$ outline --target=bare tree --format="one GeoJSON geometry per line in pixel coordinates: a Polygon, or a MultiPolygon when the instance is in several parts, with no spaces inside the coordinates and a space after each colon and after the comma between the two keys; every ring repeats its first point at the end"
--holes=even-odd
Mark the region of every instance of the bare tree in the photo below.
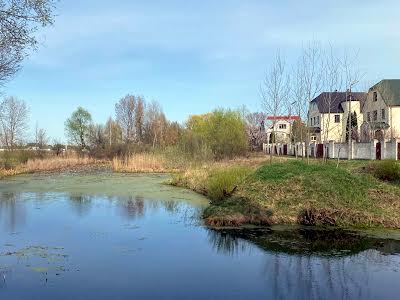
{"type": "Polygon", "coordinates": [[[346,98],[348,106],[347,111],[348,109],[347,123],[348,121],[347,128],[348,132],[346,132],[348,147],[348,160],[352,159],[351,151],[352,153],[352,136],[353,128],[351,120],[352,120],[351,116],[352,110],[352,88],[359,83],[360,79],[364,76],[356,66],[357,66],[356,62],[358,57],[357,53],[352,57],[349,56],[347,52],[345,52],[341,61],[342,66],[344,74],[344,84],[346,88],[346,98]]]}
{"type": "Polygon", "coordinates": [[[47,137],[46,132],[43,128],[39,128],[38,123],[36,123],[35,130],[35,144],[36,148],[41,150],[42,149],[45,147],[48,142],[48,138],[47,137]]]}
{"type": "Polygon", "coordinates": [[[262,146],[262,144],[265,140],[266,136],[265,125],[266,117],[265,113],[259,112],[256,112],[252,113],[247,113],[245,117],[246,124],[246,128],[248,140],[251,150],[259,150],[262,146]]]}
{"type": "Polygon", "coordinates": [[[56,0],[0,0],[0,85],[2,84],[19,70],[21,62],[26,56],[29,50],[36,49],[37,45],[37,37],[35,34],[39,26],[44,27],[53,24],[53,16],[52,12],[54,9],[56,0]]]}
{"type": "Polygon", "coordinates": [[[137,101],[136,96],[128,95],[119,100],[119,101],[115,106],[116,119],[118,124],[122,130],[124,140],[128,143],[133,142],[136,138],[136,126],[135,118],[136,114],[135,112],[137,105],[137,101]]]}
{"type": "MultiPolygon", "coordinates": [[[[339,97],[338,91],[342,90],[343,80],[343,70],[339,59],[335,53],[331,45],[329,50],[330,51],[324,54],[323,61],[323,84],[326,91],[323,95],[323,102],[324,106],[328,108],[325,118],[325,111],[321,116],[321,124],[324,130],[321,134],[322,143],[326,143],[328,141],[331,131],[331,111],[333,104],[337,102],[337,98],[339,97]]],[[[327,158],[327,151],[324,151],[324,160],[328,159],[327,158]]]]}
{"type": "MultiPolygon", "coordinates": [[[[299,65],[299,70],[298,74],[302,76],[301,82],[302,86],[302,97],[298,100],[305,109],[308,110],[309,104],[321,91],[323,87],[323,76],[322,69],[323,71],[322,49],[320,43],[314,41],[309,43],[303,48],[303,52],[300,58],[299,65]]],[[[309,154],[308,147],[310,132],[308,128],[305,141],[306,143],[307,160],[309,161],[309,154]]]]}
{"type": "Polygon", "coordinates": [[[122,131],[120,127],[117,122],[116,122],[110,117],[107,121],[104,128],[104,135],[108,146],[111,147],[118,144],[122,142],[122,131]]]}
{"type": "Polygon", "coordinates": [[[100,124],[90,124],[88,130],[88,134],[87,141],[88,139],[88,144],[91,150],[95,150],[104,149],[107,142],[105,137],[105,133],[104,126],[100,124]]]}
{"type": "Polygon", "coordinates": [[[166,129],[168,124],[165,116],[159,103],[153,100],[147,107],[146,114],[145,131],[146,129],[146,139],[148,143],[152,144],[154,149],[157,145],[163,145],[166,129]]]}
{"type": "Polygon", "coordinates": [[[0,128],[2,144],[7,147],[8,150],[14,150],[16,143],[21,142],[25,135],[28,127],[27,123],[28,121],[28,109],[26,103],[22,100],[20,100],[15,97],[6,97],[0,104],[0,128]]]}
{"type": "Polygon", "coordinates": [[[143,140],[144,123],[145,111],[145,102],[143,98],[144,97],[139,96],[138,98],[137,96],[137,100],[135,112],[135,128],[138,142],[142,142],[143,140]]]}
{"type": "MultiPolygon", "coordinates": [[[[289,76],[286,71],[285,66],[285,62],[280,53],[278,52],[275,57],[275,59],[266,73],[265,78],[260,87],[260,92],[262,100],[262,105],[266,114],[272,117],[272,136],[275,136],[275,128],[277,116],[283,112],[287,106],[290,95],[290,80],[289,76]]],[[[272,162],[272,151],[270,151],[270,162],[272,162]]]]}

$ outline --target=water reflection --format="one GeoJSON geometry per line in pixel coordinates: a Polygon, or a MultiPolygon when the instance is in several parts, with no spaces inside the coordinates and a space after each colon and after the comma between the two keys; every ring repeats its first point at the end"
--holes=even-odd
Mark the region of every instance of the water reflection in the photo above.
{"type": "Polygon", "coordinates": [[[68,198],[70,204],[73,211],[80,217],[86,216],[90,212],[92,205],[92,197],[88,195],[69,195],[68,198]]]}
{"type": "Polygon", "coordinates": [[[6,192],[2,191],[4,192],[0,192],[0,220],[5,228],[10,232],[16,232],[19,226],[21,226],[25,224],[26,215],[25,206],[19,203],[19,194],[11,192],[6,192]]]}
{"type": "Polygon", "coordinates": [[[362,237],[358,235],[341,231],[325,231],[304,229],[296,230],[276,231],[268,229],[249,229],[235,230],[208,230],[208,237],[211,244],[216,251],[225,255],[241,255],[255,246],[262,250],[265,254],[263,273],[274,299],[363,299],[370,298],[372,291],[370,287],[371,275],[371,266],[381,269],[394,270],[400,269],[399,260],[393,261],[391,254],[400,253],[400,241],[384,240],[362,237]]]}
{"type": "Polygon", "coordinates": [[[128,199],[120,199],[118,207],[119,207],[120,215],[130,220],[135,220],[143,217],[145,213],[145,209],[144,198],[139,196],[129,196],[128,199]]]}
{"type": "Polygon", "coordinates": [[[300,228],[288,230],[273,230],[269,228],[258,228],[256,229],[236,229],[208,230],[208,237],[215,250],[222,253],[231,255],[238,252],[242,252],[248,242],[250,242],[265,251],[270,252],[305,255],[335,257],[352,255],[370,249],[374,249],[386,254],[395,253],[400,253],[400,242],[392,240],[382,239],[367,238],[349,231],[335,230],[321,230],[309,228],[300,228]]]}

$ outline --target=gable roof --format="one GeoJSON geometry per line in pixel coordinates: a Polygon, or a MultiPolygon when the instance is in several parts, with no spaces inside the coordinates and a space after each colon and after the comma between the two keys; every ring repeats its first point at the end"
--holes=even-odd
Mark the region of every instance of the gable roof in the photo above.
{"type": "MultiPolygon", "coordinates": [[[[349,98],[348,93],[344,92],[323,92],[309,103],[316,103],[317,106],[320,113],[344,113],[341,103],[346,102],[346,93],[349,98]]],[[[366,93],[360,92],[351,92],[352,97],[351,100],[354,101],[360,101],[362,106],[366,99],[366,93]]]]}
{"type": "Polygon", "coordinates": [[[299,120],[301,119],[300,116],[296,116],[292,115],[288,116],[289,115],[285,116],[269,116],[268,115],[267,120],[299,120]]]}
{"type": "Polygon", "coordinates": [[[388,106],[400,106],[400,79],[385,79],[376,84],[372,87],[371,86],[370,91],[374,91],[377,90],[381,95],[383,99],[388,106]]]}

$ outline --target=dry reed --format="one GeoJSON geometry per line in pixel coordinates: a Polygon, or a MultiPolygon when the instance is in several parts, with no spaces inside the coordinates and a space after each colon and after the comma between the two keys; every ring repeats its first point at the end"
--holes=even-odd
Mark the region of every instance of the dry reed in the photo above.
{"type": "Polygon", "coordinates": [[[122,158],[114,158],[112,162],[112,166],[114,171],[118,172],[135,173],[160,173],[173,172],[177,171],[176,169],[169,167],[166,159],[164,155],[158,154],[152,154],[143,153],[132,155],[124,159],[122,158]]]}
{"type": "Polygon", "coordinates": [[[31,159],[27,161],[27,162],[16,167],[8,170],[4,169],[0,169],[0,178],[3,177],[10,176],[27,173],[41,172],[54,171],[60,171],[86,166],[97,163],[99,162],[95,160],[87,157],[67,156],[69,157],[54,157],[42,159],[31,159]]]}
{"type": "Polygon", "coordinates": [[[45,171],[60,170],[77,167],[78,166],[84,166],[95,163],[95,160],[90,158],[84,157],[81,158],[77,157],[56,157],[52,158],[27,160],[29,161],[21,166],[27,173],[45,171]]]}

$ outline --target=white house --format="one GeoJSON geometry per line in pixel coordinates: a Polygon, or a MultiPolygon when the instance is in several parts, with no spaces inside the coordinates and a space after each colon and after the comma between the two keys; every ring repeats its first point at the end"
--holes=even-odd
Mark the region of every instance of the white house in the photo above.
{"type": "Polygon", "coordinates": [[[311,134],[310,138],[312,142],[322,143],[330,141],[341,142],[345,142],[349,111],[357,116],[357,132],[364,119],[360,108],[364,105],[367,93],[358,92],[324,92],[310,102],[308,114],[308,125],[311,134]]]}
{"type": "Polygon", "coordinates": [[[362,108],[363,116],[363,122],[361,128],[361,140],[367,142],[373,139],[376,139],[380,141],[389,140],[400,137],[400,79],[393,79],[387,80],[387,79],[379,82],[369,89],[365,102],[362,108]]]}
{"type": "Polygon", "coordinates": [[[291,142],[291,135],[293,123],[295,121],[299,121],[301,120],[299,116],[269,116],[266,123],[267,125],[266,127],[265,125],[267,137],[267,144],[274,143],[281,143],[286,144],[291,142]]]}

